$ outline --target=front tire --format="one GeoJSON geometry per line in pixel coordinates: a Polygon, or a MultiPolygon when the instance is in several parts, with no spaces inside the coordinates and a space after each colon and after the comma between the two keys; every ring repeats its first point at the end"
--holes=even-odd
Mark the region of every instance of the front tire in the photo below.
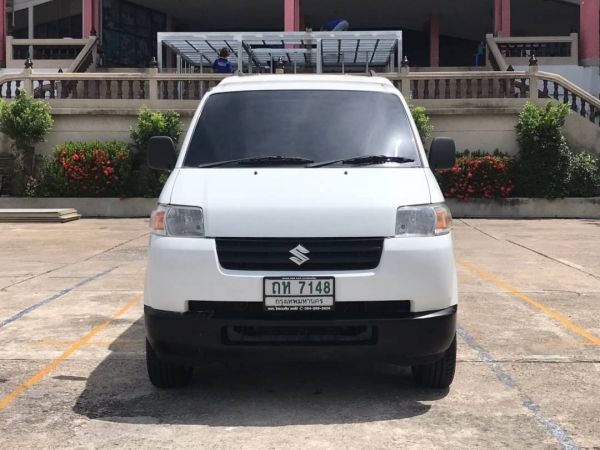
{"type": "Polygon", "coordinates": [[[457,348],[455,336],[450,346],[444,354],[443,358],[433,363],[421,365],[412,366],[412,372],[414,381],[420,386],[437,389],[448,388],[451,384],[454,378],[456,365],[456,358],[457,348]]]}
{"type": "Polygon", "coordinates": [[[148,340],[146,338],[146,356],[147,370],[151,383],[158,388],[176,388],[186,386],[189,382],[192,376],[192,367],[184,365],[171,363],[160,360],[148,340]]]}

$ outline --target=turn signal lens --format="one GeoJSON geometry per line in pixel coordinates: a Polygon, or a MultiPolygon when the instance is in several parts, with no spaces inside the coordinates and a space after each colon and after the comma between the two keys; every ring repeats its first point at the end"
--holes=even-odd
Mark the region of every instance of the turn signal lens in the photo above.
{"type": "Polygon", "coordinates": [[[434,233],[435,235],[439,235],[446,234],[450,232],[452,228],[452,216],[450,210],[444,205],[436,205],[434,209],[436,216],[436,223],[434,233]]]}
{"type": "Polygon", "coordinates": [[[160,204],[157,209],[153,211],[151,216],[150,225],[152,233],[159,235],[166,235],[166,209],[160,204]]]}

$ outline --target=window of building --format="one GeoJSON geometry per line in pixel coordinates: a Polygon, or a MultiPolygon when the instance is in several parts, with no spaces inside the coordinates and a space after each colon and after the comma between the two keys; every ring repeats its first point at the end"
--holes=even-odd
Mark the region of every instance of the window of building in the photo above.
{"type": "Polygon", "coordinates": [[[109,66],[134,67],[147,67],[148,63],[152,56],[156,54],[156,33],[166,29],[166,14],[122,0],[103,0],[103,26],[102,35],[106,61],[109,66]]]}
{"type": "MultiPolygon", "coordinates": [[[[70,37],[71,38],[82,38],[82,4],[81,0],[54,0],[33,7],[34,22],[33,37],[37,39],[70,37]]],[[[26,39],[30,37],[29,28],[29,8],[24,8],[7,14],[8,34],[18,39],[26,39]]]]}

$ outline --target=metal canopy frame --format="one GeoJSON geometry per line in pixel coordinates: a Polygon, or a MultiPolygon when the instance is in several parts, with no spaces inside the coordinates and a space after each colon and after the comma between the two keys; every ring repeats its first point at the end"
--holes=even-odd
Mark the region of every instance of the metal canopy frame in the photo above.
{"type": "Polygon", "coordinates": [[[160,69],[164,69],[163,49],[169,49],[176,55],[177,71],[202,71],[206,68],[211,69],[220,49],[227,48],[230,53],[230,60],[240,73],[251,73],[255,71],[274,71],[274,65],[280,61],[289,67],[293,67],[295,73],[298,68],[304,71],[311,70],[317,73],[330,72],[340,72],[379,69],[390,72],[399,71],[402,58],[402,31],[342,31],[340,32],[241,32],[231,33],[161,32],[157,33],[158,64],[160,69]]]}

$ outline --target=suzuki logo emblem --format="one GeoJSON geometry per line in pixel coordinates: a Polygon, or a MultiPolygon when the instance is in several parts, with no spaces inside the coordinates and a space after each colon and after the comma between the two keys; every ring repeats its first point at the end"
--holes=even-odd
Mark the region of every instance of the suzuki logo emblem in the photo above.
{"type": "Polygon", "coordinates": [[[310,260],[311,259],[305,255],[311,252],[308,250],[301,245],[299,245],[289,251],[293,256],[289,258],[290,260],[299,266],[306,262],[310,260]]]}

